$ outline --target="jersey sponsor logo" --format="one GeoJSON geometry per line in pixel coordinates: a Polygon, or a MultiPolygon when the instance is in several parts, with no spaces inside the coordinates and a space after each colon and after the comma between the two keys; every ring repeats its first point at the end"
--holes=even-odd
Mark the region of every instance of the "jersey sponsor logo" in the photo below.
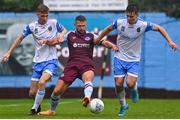
{"type": "Polygon", "coordinates": [[[122,26],[121,28],[121,32],[122,30],[124,33],[125,29],[125,26],[122,26]]]}
{"type": "Polygon", "coordinates": [[[141,30],[141,28],[139,26],[137,29],[137,32],[140,32],[141,30]]]}
{"type": "Polygon", "coordinates": [[[90,37],[85,37],[85,40],[88,41],[90,40],[90,37]]]}
{"type": "Polygon", "coordinates": [[[77,43],[74,43],[73,46],[74,47],[76,48],[77,47],[77,43]]]}
{"type": "Polygon", "coordinates": [[[76,48],[89,48],[91,46],[88,44],[84,43],[80,44],[82,43],[73,43],[73,47],[76,48]]]}

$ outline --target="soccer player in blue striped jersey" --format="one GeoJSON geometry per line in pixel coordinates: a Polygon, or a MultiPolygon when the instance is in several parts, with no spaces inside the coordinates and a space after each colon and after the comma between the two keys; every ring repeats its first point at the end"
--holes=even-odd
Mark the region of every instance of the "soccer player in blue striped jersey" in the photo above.
{"type": "Polygon", "coordinates": [[[40,105],[44,97],[45,93],[45,84],[49,81],[50,81],[53,76],[57,71],[58,65],[58,60],[57,53],[55,45],[44,45],[40,44],[41,39],[42,40],[50,40],[57,39],[56,42],[63,42],[64,38],[64,34],[66,33],[66,29],[55,19],[48,19],[49,9],[46,5],[40,4],[37,8],[37,14],[38,20],[33,22],[32,22],[25,27],[21,35],[16,38],[16,39],[7,52],[3,55],[2,59],[2,63],[8,60],[13,50],[21,43],[24,38],[31,34],[32,34],[35,42],[35,55],[33,60],[34,64],[33,67],[33,71],[31,79],[31,85],[29,93],[30,96],[35,96],[35,99],[34,104],[31,110],[30,111],[30,115],[34,115],[40,112],[40,105]]]}
{"type": "Polygon", "coordinates": [[[127,19],[118,19],[104,29],[97,39],[99,40],[101,39],[110,32],[115,29],[118,31],[117,42],[117,46],[119,47],[119,51],[115,51],[114,62],[114,75],[116,90],[116,94],[118,98],[121,105],[120,111],[119,111],[118,115],[120,116],[124,116],[128,108],[128,104],[126,103],[125,96],[125,92],[123,84],[126,79],[126,81],[127,85],[131,92],[131,97],[133,102],[136,103],[139,99],[139,97],[137,87],[137,82],[139,66],[141,51],[141,41],[143,37],[143,34],[148,31],[155,31],[160,32],[167,42],[172,49],[177,50],[180,48],[173,42],[164,28],[156,24],[144,21],[138,17],[139,13],[139,9],[137,5],[135,4],[129,4],[126,10],[127,19]]]}

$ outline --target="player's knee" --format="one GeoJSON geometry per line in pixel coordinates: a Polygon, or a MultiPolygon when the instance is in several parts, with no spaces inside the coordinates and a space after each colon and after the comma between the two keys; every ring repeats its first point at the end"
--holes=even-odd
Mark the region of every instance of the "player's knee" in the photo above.
{"type": "Polygon", "coordinates": [[[123,86],[123,82],[119,81],[115,81],[116,86],[120,87],[123,86]]]}
{"type": "Polygon", "coordinates": [[[129,89],[130,87],[130,89],[134,87],[135,83],[131,82],[128,82],[127,85],[129,89]]]}
{"type": "Polygon", "coordinates": [[[38,85],[40,89],[41,88],[45,88],[45,82],[43,81],[39,81],[38,85]]]}
{"type": "Polygon", "coordinates": [[[116,86],[120,86],[120,82],[116,82],[118,81],[115,82],[116,86]]]}
{"type": "Polygon", "coordinates": [[[32,97],[34,97],[36,95],[36,91],[34,90],[30,90],[29,92],[29,96],[32,97]]]}

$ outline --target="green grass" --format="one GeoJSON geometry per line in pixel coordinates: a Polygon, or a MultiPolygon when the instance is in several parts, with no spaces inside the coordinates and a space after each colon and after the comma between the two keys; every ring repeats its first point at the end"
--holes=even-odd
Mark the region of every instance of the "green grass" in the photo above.
{"type": "MultiPolygon", "coordinates": [[[[176,99],[142,99],[137,103],[133,103],[129,100],[127,101],[129,105],[129,110],[127,111],[127,115],[124,117],[118,117],[117,114],[119,110],[119,104],[117,100],[118,99],[103,99],[105,106],[105,108],[103,112],[99,114],[95,114],[91,113],[88,109],[83,107],[80,99],[62,99],[57,109],[57,114],[54,116],[31,116],[27,115],[33,103],[33,100],[27,99],[1,99],[0,102],[0,119],[11,119],[15,118],[28,119],[122,119],[120,118],[135,119],[139,118],[146,119],[151,119],[155,118],[160,119],[180,119],[180,100],[176,99]]],[[[47,110],[49,107],[50,103],[48,99],[47,99],[43,101],[42,108],[43,110],[47,110]]]]}

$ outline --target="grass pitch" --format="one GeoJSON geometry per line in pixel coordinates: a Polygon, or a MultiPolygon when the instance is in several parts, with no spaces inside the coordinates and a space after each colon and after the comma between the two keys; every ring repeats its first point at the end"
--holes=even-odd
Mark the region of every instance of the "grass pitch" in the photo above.
{"type": "MultiPolygon", "coordinates": [[[[29,116],[28,113],[33,104],[33,100],[31,99],[1,99],[0,102],[0,119],[52,119],[119,119],[123,118],[128,119],[155,119],[153,118],[162,119],[180,119],[180,100],[176,99],[142,99],[137,103],[132,103],[131,100],[128,100],[129,108],[125,117],[119,117],[117,114],[119,110],[119,104],[117,100],[118,99],[103,99],[105,106],[105,108],[103,112],[99,114],[95,114],[91,113],[88,109],[83,107],[80,99],[61,99],[60,105],[59,103],[56,113],[58,113],[54,116],[29,116]]],[[[50,100],[46,99],[43,102],[42,106],[42,110],[46,110],[49,108],[50,104],[50,100]]]]}

